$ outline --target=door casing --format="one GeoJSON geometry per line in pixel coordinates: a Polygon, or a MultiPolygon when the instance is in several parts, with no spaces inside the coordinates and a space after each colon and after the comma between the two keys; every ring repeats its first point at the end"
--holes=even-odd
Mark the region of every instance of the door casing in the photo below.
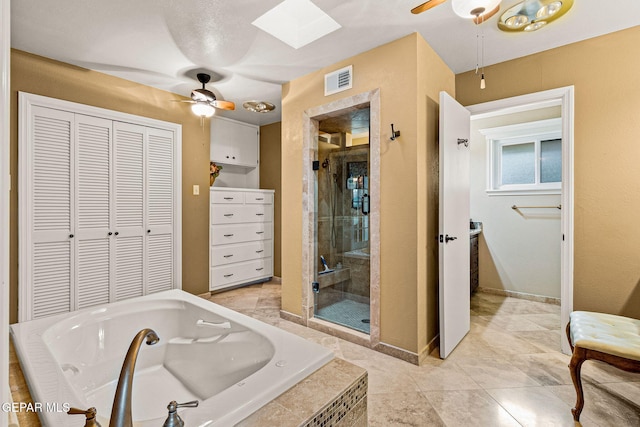
{"type": "Polygon", "coordinates": [[[571,350],[567,339],[563,331],[569,320],[570,313],[573,309],[573,279],[574,257],[574,86],[567,86],[554,89],[467,106],[467,108],[471,113],[471,120],[524,111],[531,109],[554,105],[561,105],[562,131],[562,158],[561,229],[562,237],[561,260],[561,347],[564,354],[571,354],[571,350]]]}

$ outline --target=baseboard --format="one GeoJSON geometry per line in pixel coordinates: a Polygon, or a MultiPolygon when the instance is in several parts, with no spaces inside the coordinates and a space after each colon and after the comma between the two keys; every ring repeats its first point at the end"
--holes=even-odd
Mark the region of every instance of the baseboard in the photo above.
{"type": "Polygon", "coordinates": [[[521,299],[537,302],[547,303],[550,304],[561,305],[561,302],[560,298],[551,297],[543,296],[521,292],[500,289],[479,287],[475,290],[478,292],[521,299]]]}
{"type": "Polygon", "coordinates": [[[302,316],[288,312],[284,310],[280,310],[280,317],[285,320],[304,326],[306,326],[305,322],[303,320],[302,316]]]}

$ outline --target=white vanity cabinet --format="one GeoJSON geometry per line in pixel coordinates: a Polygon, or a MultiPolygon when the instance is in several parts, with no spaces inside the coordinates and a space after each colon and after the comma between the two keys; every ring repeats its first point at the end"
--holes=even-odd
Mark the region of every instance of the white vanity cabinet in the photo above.
{"type": "Polygon", "coordinates": [[[210,188],[210,265],[209,288],[212,291],[245,284],[269,280],[273,274],[273,240],[274,190],[266,190],[231,188],[210,188]]]}
{"type": "Polygon", "coordinates": [[[258,166],[259,148],[259,126],[219,117],[214,117],[211,121],[211,134],[210,159],[217,163],[239,166],[249,168],[254,168],[258,166]]]}

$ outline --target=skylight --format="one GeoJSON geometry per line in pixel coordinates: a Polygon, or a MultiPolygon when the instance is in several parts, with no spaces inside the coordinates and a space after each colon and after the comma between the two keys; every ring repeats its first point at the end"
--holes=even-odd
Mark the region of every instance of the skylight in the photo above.
{"type": "Polygon", "coordinates": [[[284,0],[284,1],[252,22],[252,24],[282,41],[295,49],[302,47],[342,27],[333,19],[309,0],[284,0]]]}

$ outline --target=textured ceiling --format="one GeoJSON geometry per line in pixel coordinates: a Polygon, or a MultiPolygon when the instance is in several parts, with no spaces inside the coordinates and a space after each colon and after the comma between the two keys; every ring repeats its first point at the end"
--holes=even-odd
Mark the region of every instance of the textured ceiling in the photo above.
{"type": "MultiPolygon", "coordinates": [[[[457,17],[452,11],[451,0],[420,15],[413,15],[408,11],[423,0],[313,0],[316,4],[340,24],[342,28],[315,42],[296,50],[251,25],[252,21],[279,3],[279,0],[82,0],[20,0],[12,2],[12,47],[187,96],[198,85],[194,75],[202,70],[215,74],[207,87],[222,99],[235,102],[240,109],[222,114],[228,117],[261,125],[280,120],[281,84],[318,69],[416,31],[420,33],[456,74],[476,67],[476,26],[471,22],[457,17]],[[241,109],[242,102],[253,99],[268,101],[277,105],[276,111],[266,114],[250,113],[241,109]]],[[[630,27],[640,24],[640,0],[575,0],[574,7],[561,19],[537,32],[524,34],[506,34],[496,28],[497,14],[481,27],[485,41],[485,66],[630,27]]],[[[503,10],[517,1],[505,1],[502,6],[503,10]]]]}

